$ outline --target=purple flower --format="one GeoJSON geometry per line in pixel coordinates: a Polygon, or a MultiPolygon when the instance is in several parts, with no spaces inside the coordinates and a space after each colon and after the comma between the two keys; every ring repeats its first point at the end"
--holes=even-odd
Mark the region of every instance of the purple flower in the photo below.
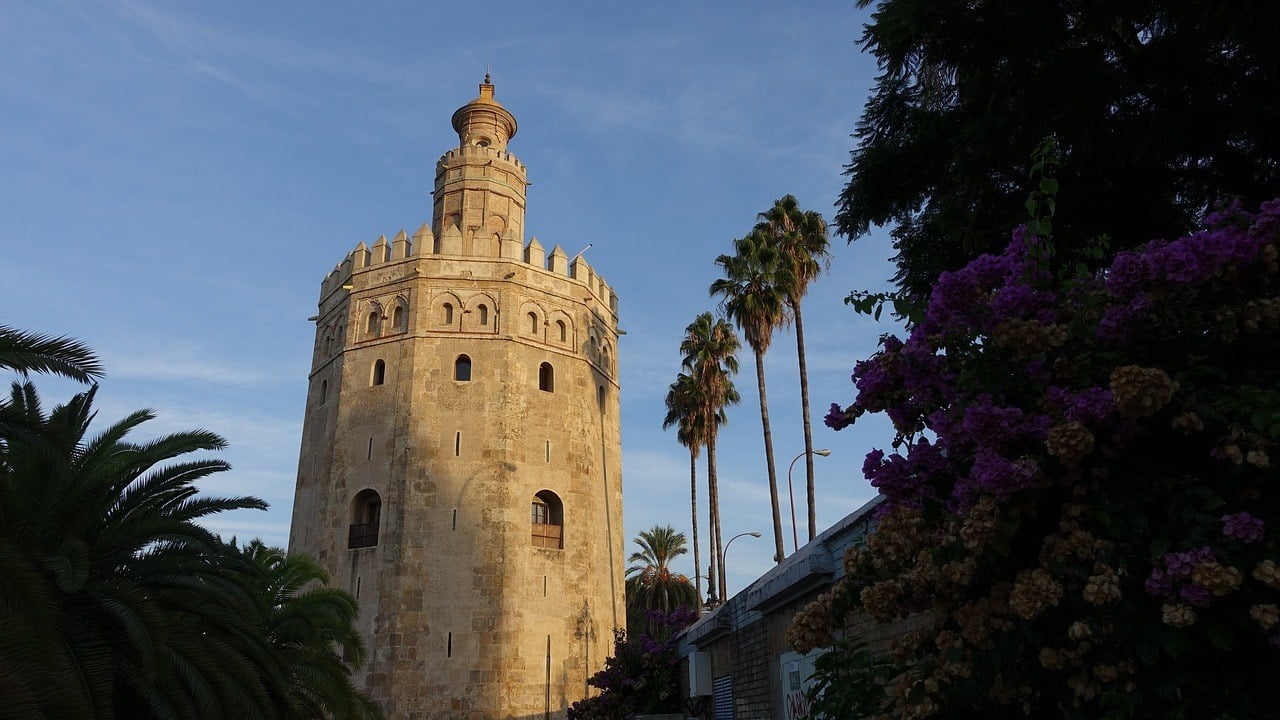
{"type": "Polygon", "coordinates": [[[1221,519],[1224,524],[1222,534],[1247,544],[1260,541],[1264,534],[1264,524],[1262,520],[1253,516],[1249,512],[1241,512],[1222,516],[1221,519]]]}
{"type": "Polygon", "coordinates": [[[1190,604],[1195,607],[1202,608],[1206,607],[1213,601],[1213,594],[1207,589],[1198,585],[1192,584],[1182,585],[1179,595],[1190,604]]]}
{"type": "Polygon", "coordinates": [[[1046,401],[1060,413],[1064,419],[1094,426],[1115,411],[1114,396],[1109,390],[1098,387],[1092,387],[1076,392],[1056,386],[1048,389],[1046,393],[1046,401]]]}
{"type": "Polygon", "coordinates": [[[832,403],[829,412],[824,418],[824,424],[837,431],[853,424],[855,417],[853,413],[847,412],[837,403],[832,403]]]}
{"type": "Polygon", "coordinates": [[[1001,500],[1006,500],[1017,491],[1031,487],[1039,477],[1039,470],[1033,461],[1026,459],[1014,461],[1002,457],[989,448],[982,448],[975,456],[970,477],[978,489],[989,493],[1001,500]]]}

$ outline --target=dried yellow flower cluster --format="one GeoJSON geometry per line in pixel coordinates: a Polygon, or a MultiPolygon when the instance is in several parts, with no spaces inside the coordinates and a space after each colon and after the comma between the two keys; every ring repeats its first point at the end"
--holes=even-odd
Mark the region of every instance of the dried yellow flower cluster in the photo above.
{"type": "Polygon", "coordinates": [[[879,519],[875,532],[868,536],[867,553],[875,567],[880,568],[887,563],[898,564],[915,555],[923,543],[923,529],[925,521],[921,510],[913,508],[899,507],[879,519]]]}
{"type": "Polygon", "coordinates": [[[1074,557],[1086,561],[1095,559],[1098,555],[1114,548],[1114,543],[1097,538],[1091,532],[1081,529],[1080,523],[1074,520],[1064,520],[1059,523],[1059,532],[1046,536],[1040,556],[1041,563],[1045,565],[1056,562],[1062,562],[1074,557]]]}
{"type": "Polygon", "coordinates": [[[1017,575],[1009,599],[1010,606],[1015,614],[1024,619],[1033,619],[1049,607],[1058,605],[1063,593],[1063,586],[1041,567],[1029,570],[1022,570],[1017,575]]]}
{"type": "Polygon", "coordinates": [[[876,583],[862,590],[860,598],[864,610],[874,619],[880,622],[888,622],[899,616],[904,587],[898,579],[888,579],[876,583]]]}
{"type": "Polygon", "coordinates": [[[1204,424],[1200,417],[1194,412],[1184,412],[1174,417],[1171,422],[1171,428],[1175,430],[1189,435],[1204,429],[1204,424]]]}
{"type": "Polygon", "coordinates": [[[1265,632],[1270,630],[1280,622],[1280,609],[1274,604],[1254,604],[1250,610],[1250,616],[1259,626],[1261,630],[1265,632]]]}
{"type": "Polygon", "coordinates": [[[1252,574],[1253,578],[1276,590],[1280,590],[1280,567],[1273,561],[1269,559],[1260,562],[1255,568],[1252,574]]]}
{"type": "Polygon", "coordinates": [[[1095,563],[1094,574],[1089,577],[1083,591],[1083,598],[1091,604],[1099,606],[1120,600],[1122,596],[1119,580],[1119,575],[1115,569],[1103,563],[1095,563]]]}
{"type": "Polygon", "coordinates": [[[1110,375],[1110,389],[1120,412],[1129,417],[1147,417],[1153,415],[1166,405],[1172,398],[1179,386],[1162,370],[1154,368],[1145,368],[1135,365],[1127,365],[1115,369],[1110,375]]]}
{"type": "Polygon", "coordinates": [[[1063,463],[1069,466],[1074,466],[1094,450],[1094,436],[1083,424],[1076,422],[1065,422],[1050,429],[1046,442],[1046,446],[1049,454],[1060,459],[1063,463]]]}
{"type": "Polygon", "coordinates": [[[1195,623],[1197,619],[1195,612],[1189,605],[1183,604],[1164,604],[1162,607],[1162,620],[1164,623],[1174,627],[1181,628],[1189,627],[1195,623]]]}
{"type": "Polygon", "coordinates": [[[995,499],[989,495],[983,495],[967,514],[960,529],[959,534],[966,548],[972,552],[976,552],[985,547],[994,533],[999,516],[999,509],[995,499]]]}
{"type": "Polygon", "coordinates": [[[1068,328],[1059,324],[1042,325],[1036,321],[1021,319],[1009,319],[997,325],[992,334],[997,344],[1006,349],[1018,360],[1061,346],[1068,338],[1068,328]]]}
{"type": "Polygon", "coordinates": [[[816,647],[829,647],[834,641],[832,630],[834,623],[832,608],[836,592],[844,592],[845,586],[838,582],[835,587],[820,595],[797,614],[785,631],[784,637],[787,642],[796,652],[804,654],[816,647]]]}
{"type": "Polygon", "coordinates": [[[1239,588],[1242,581],[1242,575],[1236,568],[1222,565],[1217,560],[1198,564],[1193,568],[1191,576],[1193,583],[1207,589],[1216,596],[1223,596],[1239,588]]]}

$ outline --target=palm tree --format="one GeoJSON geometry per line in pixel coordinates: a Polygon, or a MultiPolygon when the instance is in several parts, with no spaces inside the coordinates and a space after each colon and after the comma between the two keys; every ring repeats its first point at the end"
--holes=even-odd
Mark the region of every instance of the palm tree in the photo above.
{"type": "Polygon", "coordinates": [[[801,210],[795,197],[787,195],[776,201],[770,210],[759,215],[756,230],[766,234],[780,251],[790,268],[792,281],[787,289],[787,301],[795,323],[801,395],[807,482],[808,538],[811,542],[817,534],[814,456],[811,425],[809,394],[801,302],[811,282],[829,267],[830,259],[827,224],[818,212],[801,210]]]}
{"type": "Polygon", "coordinates": [[[21,331],[0,324],[0,369],[10,369],[25,374],[32,372],[47,372],[57,374],[82,382],[88,382],[103,375],[103,371],[94,353],[86,346],[78,341],[64,337],[56,337],[21,331]]]}
{"type": "Polygon", "coordinates": [[[781,254],[761,231],[753,233],[735,241],[736,255],[721,255],[715,260],[726,276],[712,283],[709,293],[722,297],[722,306],[727,316],[736,322],[754,352],[769,485],[775,544],[775,561],[781,563],[785,556],[773,445],[767,403],[763,357],[771,342],[773,330],[784,323],[788,317],[786,298],[791,276],[781,254]]]}
{"type": "MultiPolygon", "coordinates": [[[[668,526],[655,526],[648,531],[641,531],[633,542],[641,549],[629,557],[628,561],[636,564],[626,569],[628,605],[636,610],[636,614],[657,610],[668,613],[683,605],[696,609],[698,601],[693,585],[686,575],[671,571],[670,562],[687,551],[685,535],[668,526]]],[[[654,629],[646,622],[645,626],[651,637],[654,629]]]]}
{"type": "Polygon", "coordinates": [[[354,625],[357,615],[357,602],[345,591],[327,586],[328,578],[322,569],[307,556],[299,554],[286,555],[281,549],[266,546],[258,539],[239,549],[250,570],[248,580],[262,606],[263,630],[269,639],[287,688],[287,718],[348,718],[355,720],[381,718],[381,712],[371,698],[356,689],[351,681],[351,668],[363,665],[366,650],[354,625]]]}
{"type": "Polygon", "coordinates": [[[698,604],[702,603],[700,546],[698,529],[696,463],[701,448],[706,442],[701,412],[702,402],[698,387],[691,376],[679,372],[677,379],[670,387],[665,400],[667,412],[663,422],[663,429],[677,426],[677,440],[689,450],[690,467],[691,517],[695,576],[695,597],[698,604]]]}
{"type": "Polygon", "coordinates": [[[724,408],[737,403],[740,399],[732,380],[739,368],[736,354],[741,344],[729,324],[721,318],[714,317],[710,312],[703,312],[687,327],[679,349],[683,357],[682,365],[697,386],[701,400],[701,425],[704,430],[707,452],[708,496],[711,535],[709,544],[713,552],[713,560],[709,574],[709,592],[713,586],[722,600],[725,596],[726,586],[724,575],[723,541],[720,526],[716,444],[719,426],[724,422],[724,408]]]}
{"type": "Polygon", "coordinates": [[[188,431],[137,444],[126,441],[127,434],[152,417],[149,411],[139,411],[91,436],[87,436],[96,386],[45,414],[33,385],[15,382],[5,412],[22,430],[0,434],[0,611],[8,620],[0,628],[0,690],[9,711],[21,716],[63,718],[129,716],[195,718],[269,714],[285,688],[238,576],[239,565],[223,543],[197,522],[213,514],[241,508],[266,508],[262,501],[249,497],[225,498],[198,497],[195,482],[228,466],[217,459],[173,461],[188,452],[221,449],[225,441],[210,432],[188,431]]]}

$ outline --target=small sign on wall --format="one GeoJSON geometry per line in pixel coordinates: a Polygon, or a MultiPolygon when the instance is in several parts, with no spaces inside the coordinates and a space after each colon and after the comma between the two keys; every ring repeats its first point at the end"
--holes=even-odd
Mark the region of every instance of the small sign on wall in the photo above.
{"type": "Polygon", "coordinates": [[[806,693],[815,683],[813,679],[814,660],[823,651],[816,649],[804,655],[789,651],[781,654],[779,658],[781,701],[777,706],[781,713],[777,720],[801,720],[807,716],[809,706],[806,700],[806,693]]]}

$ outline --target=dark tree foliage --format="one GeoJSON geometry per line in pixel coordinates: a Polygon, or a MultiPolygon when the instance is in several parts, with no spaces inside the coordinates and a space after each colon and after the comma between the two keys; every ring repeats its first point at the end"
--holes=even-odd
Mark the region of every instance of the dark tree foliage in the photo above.
{"type": "Polygon", "coordinates": [[[1028,156],[1046,136],[1057,135],[1063,152],[1054,238],[1065,259],[1089,239],[1107,232],[1120,247],[1153,237],[1173,238],[1185,234],[1218,198],[1238,195],[1249,208],[1273,196],[1280,185],[1280,72],[1280,4],[1270,0],[1062,0],[1054,2],[943,0],[880,0],[861,45],[876,56],[882,73],[854,136],[859,141],[846,172],[850,179],[838,202],[837,229],[853,241],[880,224],[891,225],[899,270],[895,279],[907,292],[922,298],[939,272],[957,269],[979,254],[998,251],[1008,228],[1025,221],[1024,201],[1033,189],[1027,175],[1028,156]]]}

